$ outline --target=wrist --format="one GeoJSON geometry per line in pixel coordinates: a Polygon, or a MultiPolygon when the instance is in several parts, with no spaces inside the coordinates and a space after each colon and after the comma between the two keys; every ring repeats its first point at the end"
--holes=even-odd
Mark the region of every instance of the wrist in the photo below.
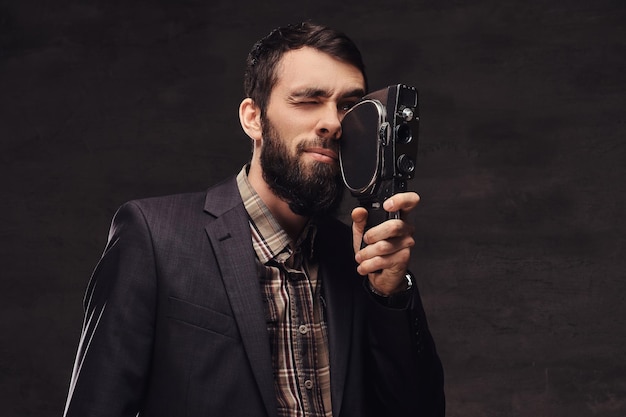
{"type": "Polygon", "coordinates": [[[373,285],[369,279],[367,279],[367,285],[371,293],[380,297],[389,297],[399,293],[403,293],[411,290],[414,284],[414,278],[411,272],[407,270],[404,275],[402,284],[396,289],[391,292],[387,293],[380,291],[373,285]]]}

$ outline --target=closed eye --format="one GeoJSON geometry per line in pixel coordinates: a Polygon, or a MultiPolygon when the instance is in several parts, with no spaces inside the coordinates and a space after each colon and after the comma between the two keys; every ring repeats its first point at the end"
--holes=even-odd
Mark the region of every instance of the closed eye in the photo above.
{"type": "Polygon", "coordinates": [[[290,101],[292,105],[299,106],[307,106],[316,105],[320,103],[320,101],[313,98],[299,99],[294,99],[292,98],[288,100],[290,101]]]}

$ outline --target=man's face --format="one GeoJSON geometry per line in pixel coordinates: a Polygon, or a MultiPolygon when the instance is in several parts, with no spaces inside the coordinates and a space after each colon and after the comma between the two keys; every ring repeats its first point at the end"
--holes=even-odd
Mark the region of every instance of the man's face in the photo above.
{"type": "Polygon", "coordinates": [[[290,203],[290,208],[294,213],[307,216],[326,212],[336,207],[341,190],[338,161],[338,140],[341,134],[341,121],[347,110],[364,95],[364,79],[359,69],[314,49],[307,47],[285,53],[277,69],[277,82],[272,91],[265,116],[262,120],[263,130],[263,141],[261,153],[261,164],[264,180],[277,196],[290,203]]]}

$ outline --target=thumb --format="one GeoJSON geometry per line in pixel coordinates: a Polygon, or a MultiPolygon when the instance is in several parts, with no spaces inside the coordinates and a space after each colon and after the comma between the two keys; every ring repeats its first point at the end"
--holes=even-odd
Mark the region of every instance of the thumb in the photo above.
{"type": "Polygon", "coordinates": [[[353,246],[355,254],[361,249],[362,240],[365,230],[368,213],[366,209],[362,207],[358,207],[352,210],[351,217],[353,221],[352,227],[353,241],[353,246]]]}

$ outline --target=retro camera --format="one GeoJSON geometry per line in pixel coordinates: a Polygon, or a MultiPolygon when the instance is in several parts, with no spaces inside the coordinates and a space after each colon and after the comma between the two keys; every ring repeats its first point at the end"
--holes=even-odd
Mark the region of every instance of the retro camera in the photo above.
{"type": "Polygon", "coordinates": [[[385,211],[382,206],[385,200],[395,194],[407,190],[407,180],[413,178],[415,171],[417,154],[418,108],[418,97],[416,88],[401,84],[397,84],[371,93],[364,97],[347,112],[342,122],[342,133],[340,141],[339,159],[344,184],[361,205],[368,210],[367,229],[392,218],[399,218],[399,212],[390,213],[385,211]]]}

